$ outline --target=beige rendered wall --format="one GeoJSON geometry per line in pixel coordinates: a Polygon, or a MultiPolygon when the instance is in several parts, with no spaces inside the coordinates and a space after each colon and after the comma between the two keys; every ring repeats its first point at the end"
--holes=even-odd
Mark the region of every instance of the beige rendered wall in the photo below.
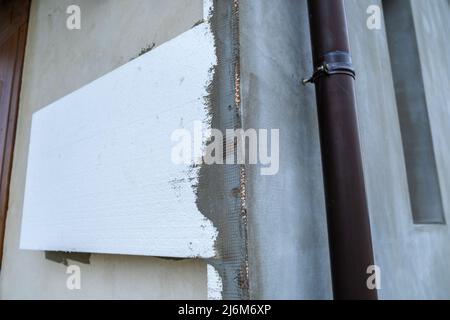
{"type": "Polygon", "coordinates": [[[18,250],[31,120],[32,113],[138,56],[142,49],[159,45],[187,30],[202,18],[202,0],[68,0],[33,0],[32,5],[21,95],[20,109],[12,175],[2,268],[0,274],[0,298],[5,299],[91,299],[95,298],[106,299],[132,298],[141,299],[170,299],[174,298],[203,299],[207,297],[206,263],[194,260],[163,260],[159,258],[92,254],[89,264],[82,264],[69,260],[70,264],[80,265],[81,271],[81,290],[68,290],[66,286],[67,277],[65,265],[48,260],[43,252],[18,250]],[[70,31],[66,27],[66,9],[71,3],[81,7],[82,29],[70,31]]]}

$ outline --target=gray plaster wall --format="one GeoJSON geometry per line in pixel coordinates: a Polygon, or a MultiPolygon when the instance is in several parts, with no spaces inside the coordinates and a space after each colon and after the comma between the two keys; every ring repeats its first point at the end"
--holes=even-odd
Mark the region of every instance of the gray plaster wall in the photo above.
{"type": "MultiPolygon", "coordinates": [[[[367,7],[371,4],[381,2],[371,1],[347,0],[347,7],[352,51],[356,68],[359,76],[356,85],[359,123],[371,222],[376,263],[381,267],[381,284],[380,297],[384,299],[435,299],[450,298],[450,278],[447,271],[450,266],[450,232],[448,225],[418,225],[413,223],[400,130],[385,29],[372,31],[365,28],[367,7]]],[[[449,191],[448,184],[450,171],[449,166],[448,142],[444,141],[449,135],[450,125],[449,121],[450,81],[449,47],[446,43],[449,28],[450,6],[447,0],[427,1],[413,0],[412,4],[420,54],[429,116],[445,213],[445,220],[449,221],[449,191]],[[434,68],[436,58],[440,62],[441,68],[434,68]],[[433,30],[427,30],[427,26],[433,26],[433,30]]]]}
{"type": "Polygon", "coordinates": [[[247,166],[247,193],[248,217],[250,296],[257,299],[331,299],[331,280],[330,276],[323,187],[314,88],[300,86],[301,79],[311,73],[311,55],[309,41],[309,26],[306,0],[276,0],[270,1],[240,0],[241,85],[244,129],[280,129],[280,170],[276,176],[261,176],[259,166],[247,166]]]}
{"type": "MultiPolygon", "coordinates": [[[[315,100],[313,87],[301,87],[298,82],[312,71],[306,0],[287,0],[265,1],[241,0],[241,75],[244,124],[246,128],[280,128],[280,171],[277,176],[261,177],[257,167],[247,167],[250,293],[253,298],[332,298],[331,289],[325,214],[315,100]]],[[[366,25],[368,7],[373,4],[382,5],[379,0],[346,0],[352,54],[357,72],[356,93],[358,118],[376,264],[381,268],[381,289],[378,296],[383,299],[435,299],[450,298],[450,232],[448,225],[414,225],[412,217],[399,122],[384,24],[381,30],[369,30],[366,25]]],[[[412,0],[413,9],[433,141],[446,221],[449,221],[450,182],[450,163],[447,140],[450,135],[450,78],[449,48],[447,40],[450,29],[450,3],[445,0],[424,1],[412,0]]]]}
{"type": "Polygon", "coordinates": [[[91,1],[87,0],[36,0],[32,4],[21,96],[20,111],[15,149],[2,269],[0,273],[0,299],[120,299],[172,299],[176,298],[203,299],[207,297],[207,278],[206,264],[198,260],[163,260],[157,258],[93,254],[89,259],[89,264],[82,264],[72,260],[67,263],[81,266],[81,290],[68,290],[66,286],[67,277],[66,266],[46,259],[44,252],[18,250],[31,118],[32,113],[138,56],[143,49],[158,45],[187,30],[203,17],[203,4],[201,0],[126,0],[91,1]],[[79,4],[82,14],[82,30],[70,32],[66,27],[66,8],[71,4],[79,4]]]}

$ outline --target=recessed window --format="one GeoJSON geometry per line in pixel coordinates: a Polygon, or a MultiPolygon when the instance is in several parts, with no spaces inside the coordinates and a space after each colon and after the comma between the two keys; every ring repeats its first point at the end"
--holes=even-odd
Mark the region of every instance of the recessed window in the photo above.
{"type": "Polygon", "coordinates": [[[410,0],[384,0],[383,4],[387,36],[390,54],[401,132],[406,165],[410,199],[414,223],[419,224],[445,224],[444,214],[430,126],[428,112],[428,107],[426,99],[412,9],[410,0]]]}

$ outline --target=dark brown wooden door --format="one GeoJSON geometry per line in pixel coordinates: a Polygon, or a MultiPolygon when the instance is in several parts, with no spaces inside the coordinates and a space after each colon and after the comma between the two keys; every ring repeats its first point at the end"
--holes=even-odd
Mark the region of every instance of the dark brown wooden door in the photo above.
{"type": "Polygon", "coordinates": [[[0,267],[3,254],[3,245],[6,217],[8,207],[9,187],[12,165],[17,118],[22,69],[25,49],[30,0],[0,0],[0,267]]]}

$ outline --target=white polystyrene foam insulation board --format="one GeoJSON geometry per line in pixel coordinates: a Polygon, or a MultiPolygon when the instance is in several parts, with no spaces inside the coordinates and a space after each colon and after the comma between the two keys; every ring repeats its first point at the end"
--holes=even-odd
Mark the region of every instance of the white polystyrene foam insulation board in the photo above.
{"type": "Polygon", "coordinates": [[[222,300],[223,298],[222,291],[223,293],[223,286],[222,279],[219,273],[215,267],[209,264],[207,266],[207,284],[208,290],[207,294],[208,296],[208,300],[222,300]]]}
{"type": "Polygon", "coordinates": [[[212,67],[217,63],[212,32],[208,23],[205,22],[33,114],[20,245],[22,249],[123,254],[176,257],[198,257],[207,258],[215,256],[216,227],[197,208],[194,186],[198,177],[198,167],[175,164],[171,161],[171,134],[176,129],[183,128],[192,129],[195,121],[209,122],[205,97],[212,78],[212,67]]]}

